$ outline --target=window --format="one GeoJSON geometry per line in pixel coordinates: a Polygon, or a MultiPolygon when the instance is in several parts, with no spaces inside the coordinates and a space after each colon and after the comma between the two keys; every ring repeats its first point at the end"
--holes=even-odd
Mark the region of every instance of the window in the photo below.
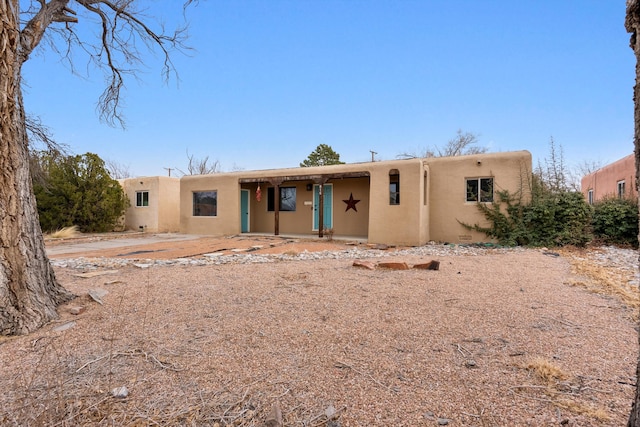
{"type": "Polygon", "coordinates": [[[389,173],[389,185],[390,205],[400,205],[400,177],[398,169],[392,169],[389,173]]]}
{"type": "Polygon", "coordinates": [[[201,192],[193,192],[193,216],[217,216],[217,191],[205,191],[201,192]]]}
{"type": "Polygon", "coordinates": [[[623,180],[617,182],[617,194],[619,198],[624,198],[625,196],[625,181],[623,180]]]}
{"type": "Polygon", "coordinates": [[[493,178],[475,178],[471,179],[466,179],[466,202],[493,202],[493,178]]]}
{"type": "Polygon", "coordinates": [[[428,194],[427,190],[428,188],[427,173],[425,170],[424,174],[423,183],[423,204],[426,205],[427,205],[428,194]]]}
{"type": "Polygon", "coordinates": [[[149,206],[149,192],[147,191],[137,191],[136,194],[136,207],[145,207],[149,206]]]}
{"type": "MultiPolygon", "coordinates": [[[[281,211],[296,211],[296,187],[279,187],[280,192],[279,209],[281,211]]],[[[269,187],[267,190],[267,211],[275,211],[275,201],[274,199],[275,187],[269,187]]]]}
{"type": "Polygon", "coordinates": [[[593,189],[589,189],[591,190],[588,190],[588,203],[589,205],[593,205],[594,202],[593,197],[594,199],[594,194],[593,189]]]}

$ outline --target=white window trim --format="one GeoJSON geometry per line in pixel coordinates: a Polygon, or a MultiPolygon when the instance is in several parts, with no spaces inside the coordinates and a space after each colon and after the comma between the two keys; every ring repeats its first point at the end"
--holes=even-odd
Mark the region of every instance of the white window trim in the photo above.
{"type": "Polygon", "coordinates": [[[478,177],[470,177],[464,178],[464,201],[466,204],[487,203],[494,203],[495,199],[495,176],[480,176],[478,177]],[[479,201],[481,200],[471,201],[467,200],[467,182],[474,180],[478,182],[478,199],[480,199],[481,185],[481,179],[492,179],[492,194],[491,201],[479,201]]]}
{"type": "Polygon", "coordinates": [[[150,194],[149,190],[136,190],[136,202],[135,207],[138,208],[148,208],[150,203],[149,192],[150,194]],[[138,194],[143,194],[146,193],[147,195],[147,205],[138,205],[138,194]]]}

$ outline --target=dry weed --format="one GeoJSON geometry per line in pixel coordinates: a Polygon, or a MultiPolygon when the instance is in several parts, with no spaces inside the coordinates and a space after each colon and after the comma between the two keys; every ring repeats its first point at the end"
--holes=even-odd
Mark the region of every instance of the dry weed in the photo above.
{"type": "Polygon", "coordinates": [[[78,226],[74,225],[69,227],[65,227],[52,233],[46,236],[49,238],[58,239],[75,238],[81,235],[78,226]]]}
{"type": "Polygon", "coordinates": [[[579,396],[580,387],[571,384],[570,380],[572,376],[568,374],[552,362],[542,357],[537,357],[528,362],[524,367],[544,384],[541,386],[530,385],[528,386],[516,387],[518,392],[527,391],[530,398],[538,400],[546,401],[559,408],[564,409],[576,414],[583,415],[596,419],[602,422],[610,420],[610,417],[606,410],[601,408],[594,408],[588,404],[583,403],[577,400],[579,396]],[[535,397],[536,392],[542,392],[545,398],[535,397]]]}
{"type": "MultiPolygon", "coordinates": [[[[576,256],[577,249],[564,248],[560,251],[565,257],[569,259],[572,267],[572,273],[577,276],[584,278],[586,280],[574,280],[570,282],[571,285],[583,287],[594,293],[615,297],[625,305],[637,312],[640,307],[640,293],[637,287],[633,285],[633,272],[613,268],[609,268],[595,264],[591,261],[580,256],[576,256]]],[[[580,255],[579,250],[577,255],[580,255]]]]}
{"type": "Polygon", "coordinates": [[[603,422],[610,420],[610,416],[608,414],[604,409],[600,408],[592,408],[591,406],[569,399],[559,399],[554,401],[554,405],[560,408],[565,409],[577,414],[584,415],[591,417],[603,422]]]}
{"type": "Polygon", "coordinates": [[[563,370],[546,359],[541,357],[537,357],[529,362],[526,366],[526,368],[547,385],[553,385],[555,382],[565,380],[569,377],[563,370]]]}

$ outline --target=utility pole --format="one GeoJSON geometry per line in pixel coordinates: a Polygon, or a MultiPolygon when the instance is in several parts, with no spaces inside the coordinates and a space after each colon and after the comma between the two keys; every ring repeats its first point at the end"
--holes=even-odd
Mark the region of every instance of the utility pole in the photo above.
{"type": "Polygon", "coordinates": [[[378,153],[372,150],[369,150],[371,154],[371,161],[374,162],[375,160],[374,156],[376,155],[374,154],[378,154],[378,153]]]}
{"type": "Polygon", "coordinates": [[[173,168],[165,168],[167,167],[163,168],[168,171],[168,176],[171,177],[171,170],[175,169],[173,168]]]}

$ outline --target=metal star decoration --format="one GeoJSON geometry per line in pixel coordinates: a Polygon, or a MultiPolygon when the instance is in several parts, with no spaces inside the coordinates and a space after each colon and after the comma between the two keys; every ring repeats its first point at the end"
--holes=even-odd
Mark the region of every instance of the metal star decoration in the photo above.
{"type": "Polygon", "coordinates": [[[352,209],[357,212],[356,204],[361,201],[359,200],[354,199],[352,194],[351,192],[349,199],[347,200],[343,200],[344,203],[346,203],[347,207],[346,206],[345,212],[346,212],[350,209],[352,209]]]}

